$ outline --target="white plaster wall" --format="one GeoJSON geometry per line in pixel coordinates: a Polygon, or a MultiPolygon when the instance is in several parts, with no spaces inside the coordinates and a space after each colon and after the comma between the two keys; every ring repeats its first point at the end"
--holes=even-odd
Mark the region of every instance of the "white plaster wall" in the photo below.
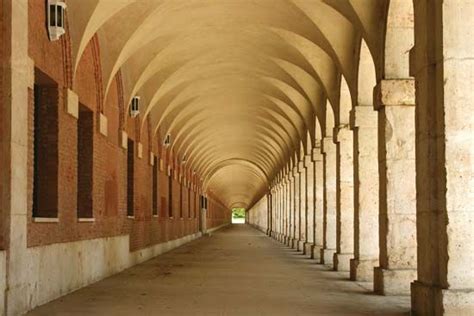
{"type": "Polygon", "coordinates": [[[246,211],[248,212],[248,222],[260,230],[264,232],[266,232],[267,228],[268,206],[267,196],[265,194],[250,210],[246,211]]]}

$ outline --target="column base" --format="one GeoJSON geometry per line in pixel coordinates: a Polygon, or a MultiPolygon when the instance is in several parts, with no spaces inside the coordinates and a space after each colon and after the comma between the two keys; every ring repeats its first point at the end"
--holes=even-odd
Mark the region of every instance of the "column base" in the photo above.
{"type": "Polygon", "coordinates": [[[301,240],[298,240],[297,245],[297,251],[301,251],[302,252],[304,251],[304,247],[305,241],[301,240]]]}
{"type": "Polygon", "coordinates": [[[369,282],[373,282],[374,278],[374,268],[378,266],[380,260],[376,259],[350,259],[350,280],[355,281],[369,282]]]}
{"type": "Polygon", "coordinates": [[[381,295],[410,295],[410,285],[417,277],[417,273],[416,269],[384,269],[380,267],[376,267],[374,270],[374,292],[381,295]]]}
{"type": "Polygon", "coordinates": [[[293,249],[297,249],[298,243],[298,239],[292,238],[291,237],[290,246],[293,249]]]}
{"type": "Polygon", "coordinates": [[[321,245],[314,245],[313,254],[312,260],[313,258],[318,264],[322,264],[322,254],[323,246],[321,245]]]}
{"type": "Polygon", "coordinates": [[[345,272],[349,272],[350,270],[350,260],[353,259],[354,255],[353,253],[335,253],[334,256],[333,262],[334,270],[336,271],[345,272]]]}
{"type": "Polygon", "coordinates": [[[417,315],[440,315],[465,316],[474,315],[474,289],[460,290],[456,290],[444,289],[423,283],[419,281],[411,282],[411,296],[412,304],[411,304],[413,313],[417,315]]]}
{"type": "Polygon", "coordinates": [[[315,258],[314,257],[314,246],[316,246],[312,243],[306,242],[304,243],[303,254],[307,256],[311,259],[315,258]]]}
{"type": "Polygon", "coordinates": [[[336,254],[336,249],[330,249],[322,248],[320,254],[321,252],[321,263],[325,265],[327,265],[333,267],[333,261],[335,252],[336,254]]]}

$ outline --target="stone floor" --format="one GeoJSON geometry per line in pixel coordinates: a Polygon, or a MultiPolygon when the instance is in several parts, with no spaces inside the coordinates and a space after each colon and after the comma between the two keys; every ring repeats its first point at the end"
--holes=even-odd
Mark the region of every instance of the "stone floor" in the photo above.
{"type": "Polygon", "coordinates": [[[246,225],[233,225],[209,236],[204,237],[156,258],[68,295],[34,310],[29,315],[227,315],[409,315],[409,298],[377,296],[371,293],[369,284],[362,284],[348,281],[346,275],[337,272],[329,271],[326,267],[319,265],[246,225]]]}

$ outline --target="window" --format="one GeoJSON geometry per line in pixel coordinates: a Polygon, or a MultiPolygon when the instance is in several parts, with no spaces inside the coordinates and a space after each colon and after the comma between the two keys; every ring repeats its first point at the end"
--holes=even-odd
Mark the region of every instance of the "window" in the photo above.
{"type": "Polygon", "coordinates": [[[134,144],[133,140],[129,139],[128,138],[127,155],[127,216],[132,217],[134,216],[134,144]]]}
{"type": "Polygon", "coordinates": [[[79,108],[79,116],[77,124],[77,218],[93,218],[93,151],[93,112],[80,103],[79,108]]]}
{"type": "Polygon", "coordinates": [[[35,76],[33,109],[33,200],[32,211],[33,217],[48,218],[58,218],[58,113],[58,99],[59,101],[58,88],[56,82],[38,69],[35,69],[35,76]]]}
{"type": "Polygon", "coordinates": [[[152,174],[152,200],[153,198],[152,207],[152,215],[154,216],[158,216],[158,180],[159,175],[158,170],[158,160],[156,156],[153,156],[154,164],[153,163],[152,174]]]}

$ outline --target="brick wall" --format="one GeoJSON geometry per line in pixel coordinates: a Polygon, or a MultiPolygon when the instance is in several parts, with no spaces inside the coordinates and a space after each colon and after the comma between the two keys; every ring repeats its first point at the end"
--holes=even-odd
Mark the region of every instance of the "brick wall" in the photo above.
{"type": "MultiPolygon", "coordinates": [[[[102,96],[103,85],[101,81],[99,51],[99,41],[95,36],[86,48],[80,60],[76,74],[72,83],[67,78],[67,70],[72,61],[68,55],[70,42],[66,36],[56,42],[49,42],[45,26],[44,0],[30,0],[29,9],[32,14],[29,20],[29,53],[36,67],[53,79],[57,85],[57,153],[58,184],[57,197],[58,223],[37,223],[32,220],[33,166],[33,119],[30,120],[30,138],[29,181],[28,187],[30,199],[29,207],[28,246],[32,247],[49,244],[130,234],[130,250],[139,249],[197,232],[198,228],[199,209],[197,207],[196,216],[188,217],[188,208],[187,188],[183,188],[183,220],[179,215],[179,182],[172,179],[173,191],[173,201],[168,201],[168,179],[166,167],[158,172],[158,216],[154,217],[151,191],[153,186],[151,175],[153,168],[149,160],[150,149],[164,161],[164,165],[173,165],[173,154],[160,147],[162,136],[154,136],[147,123],[142,124],[141,118],[131,119],[125,111],[121,74],[118,73],[111,85],[107,96],[102,96]],[[78,160],[85,161],[85,152],[78,153],[78,133],[84,133],[76,118],[66,113],[64,104],[67,88],[73,90],[79,97],[80,104],[91,111],[93,118],[91,122],[92,128],[85,128],[92,133],[92,168],[88,167],[92,174],[92,209],[95,222],[78,222],[77,199],[88,193],[80,187],[89,185],[78,178],[78,160]],[[129,138],[135,142],[134,155],[134,219],[127,218],[127,151],[121,147],[121,129],[124,125],[129,138]],[[99,133],[99,115],[100,111],[108,118],[108,136],[99,133]],[[168,215],[168,206],[171,202],[173,206],[174,216],[172,220],[168,215]],[[137,148],[139,141],[143,147],[143,157],[139,159],[137,148]]],[[[216,215],[209,227],[219,225],[224,221],[216,215]]],[[[192,204],[198,205],[198,195],[193,193],[192,204]]],[[[215,214],[223,211],[222,207],[216,207],[215,214]]],[[[33,109],[32,101],[30,102],[31,116],[33,109]]]]}

